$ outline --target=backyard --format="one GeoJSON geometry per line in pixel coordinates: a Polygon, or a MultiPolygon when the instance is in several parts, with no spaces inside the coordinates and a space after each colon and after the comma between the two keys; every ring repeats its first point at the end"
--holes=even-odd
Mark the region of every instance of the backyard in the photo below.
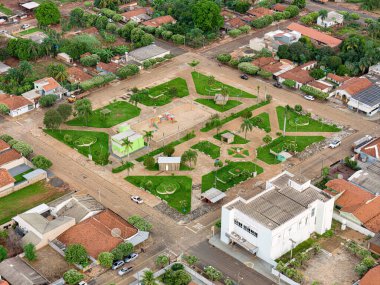
{"type": "Polygon", "coordinates": [[[52,187],[42,182],[38,182],[1,198],[0,199],[0,224],[3,224],[11,220],[11,218],[32,208],[42,203],[46,203],[51,201],[65,194],[65,192],[57,188],[52,187]]]}
{"type": "Polygon", "coordinates": [[[49,130],[45,129],[44,132],[48,134],[58,140],[64,143],[70,147],[76,149],[80,153],[87,157],[91,154],[92,155],[92,159],[96,164],[104,165],[108,164],[109,150],[109,137],[108,133],[87,131],[71,130],[49,130]]]}
{"type": "Polygon", "coordinates": [[[102,108],[94,110],[88,118],[87,125],[85,118],[79,117],[73,119],[67,122],[67,125],[74,126],[85,126],[103,128],[109,128],[116,125],[133,118],[139,115],[141,110],[137,107],[127,102],[122,101],[118,101],[110,104],[102,108]]]}
{"type": "MultiPolygon", "coordinates": [[[[234,141],[230,144],[246,144],[250,141],[238,135],[234,134],[234,141]]],[[[227,130],[224,131],[218,134],[213,136],[215,139],[220,140],[221,140],[221,135],[225,133],[232,133],[231,131],[227,130]]]]}
{"type": "Polygon", "coordinates": [[[223,83],[216,80],[210,81],[210,77],[200,73],[196,72],[192,72],[192,76],[196,89],[197,93],[201,95],[213,96],[214,95],[220,93],[223,88],[226,89],[226,93],[231,97],[253,98],[257,98],[254,95],[239,89],[223,83]]]}
{"type": "Polygon", "coordinates": [[[277,153],[283,151],[296,152],[300,152],[313,143],[318,142],[324,140],[324,136],[287,136],[283,137],[280,137],[274,140],[270,143],[261,147],[257,148],[257,158],[263,161],[268,164],[279,164],[280,162],[274,154],[270,153],[270,149],[271,150],[277,153]]]}
{"type": "Polygon", "coordinates": [[[224,112],[236,107],[242,104],[242,102],[235,100],[228,100],[225,105],[219,105],[214,102],[214,99],[196,99],[195,101],[199,103],[215,110],[219,112],[224,112]]]}
{"type": "Polygon", "coordinates": [[[208,141],[202,141],[192,146],[191,148],[194,149],[198,150],[209,156],[213,159],[215,159],[219,157],[220,155],[220,147],[208,141]]]}
{"type": "Polygon", "coordinates": [[[261,167],[251,162],[230,162],[230,163],[219,169],[216,172],[214,171],[202,176],[202,192],[206,191],[213,187],[214,187],[222,191],[225,191],[239,183],[244,181],[252,177],[252,172],[257,172],[257,174],[260,174],[264,171],[261,167]]]}
{"type": "Polygon", "coordinates": [[[190,177],[184,176],[130,176],[125,178],[127,181],[136,186],[144,189],[156,196],[166,201],[168,205],[180,212],[186,215],[191,209],[191,202],[192,180],[190,177]]]}

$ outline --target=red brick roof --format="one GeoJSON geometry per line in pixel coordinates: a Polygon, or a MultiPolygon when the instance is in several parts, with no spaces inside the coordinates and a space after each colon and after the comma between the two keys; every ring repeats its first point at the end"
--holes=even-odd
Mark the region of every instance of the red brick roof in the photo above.
{"type": "Polygon", "coordinates": [[[54,78],[50,77],[46,77],[39,80],[35,81],[35,83],[42,84],[46,83],[42,87],[46,92],[53,90],[61,86],[59,84],[54,78]]]}
{"type": "Polygon", "coordinates": [[[380,160],[380,138],[377,138],[370,143],[361,148],[361,152],[362,152],[379,160],[380,160]]]}
{"type": "Polygon", "coordinates": [[[15,180],[9,173],[6,169],[4,169],[0,168],[0,188],[15,182],[15,180]]]}
{"type": "Polygon", "coordinates": [[[368,88],[373,84],[369,79],[365,78],[354,77],[346,81],[339,87],[338,86],[338,90],[343,90],[350,94],[352,96],[368,88]]]}
{"type": "Polygon", "coordinates": [[[226,25],[232,28],[239,28],[247,24],[239,18],[233,18],[229,20],[227,20],[225,21],[225,25],[226,25]]]}
{"type": "Polygon", "coordinates": [[[149,8],[139,8],[120,14],[127,19],[129,19],[135,16],[151,13],[153,11],[149,8]]]}
{"type": "Polygon", "coordinates": [[[11,110],[15,110],[22,107],[32,104],[34,103],[22,96],[9,95],[5,94],[0,94],[0,104],[4,104],[5,105],[11,110]]]}
{"type": "Polygon", "coordinates": [[[109,72],[116,73],[116,72],[120,67],[119,65],[113,62],[107,63],[99,62],[96,67],[109,72]]]}
{"type": "Polygon", "coordinates": [[[110,251],[125,239],[129,238],[137,233],[137,229],[132,226],[119,216],[110,210],[106,210],[98,214],[72,227],[58,237],[58,240],[67,245],[72,244],[81,244],[85,247],[89,254],[91,256],[96,258],[100,252],[110,251]],[[111,229],[117,228],[121,230],[120,237],[113,237],[111,234],[111,229]]]}
{"type": "Polygon", "coordinates": [[[322,90],[323,90],[330,87],[330,86],[321,82],[315,80],[307,84],[310,86],[317,89],[322,90]]]}
{"type": "Polygon", "coordinates": [[[155,27],[159,27],[164,24],[175,23],[176,21],[172,16],[168,15],[159,17],[146,21],[142,23],[143,25],[155,27]]]}
{"type": "Polygon", "coordinates": [[[18,159],[22,157],[22,155],[15,150],[14,149],[10,149],[5,151],[1,153],[0,154],[0,166],[1,166],[8,163],[18,159]]]}
{"type": "Polygon", "coordinates": [[[277,62],[278,61],[271,57],[262,57],[258,58],[252,61],[252,64],[261,68],[261,67],[265,66],[269,64],[272,64],[277,62]]]}
{"type": "Polygon", "coordinates": [[[377,265],[377,266],[369,270],[359,282],[359,285],[379,285],[380,275],[380,265],[377,265]]]}
{"type": "Polygon", "coordinates": [[[0,280],[0,285],[9,285],[9,283],[8,282],[4,280],[0,280]]]}
{"type": "Polygon", "coordinates": [[[271,9],[277,11],[281,12],[285,11],[288,6],[280,3],[275,4],[274,7],[273,5],[271,9]]]}
{"type": "Polygon", "coordinates": [[[342,77],[332,73],[328,73],[327,75],[327,79],[328,78],[339,83],[342,83],[350,79],[350,77],[346,76],[342,77]]]}
{"type": "Polygon", "coordinates": [[[256,17],[256,18],[260,18],[267,15],[272,15],[274,12],[271,10],[267,8],[263,7],[256,7],[258,8],[253,8],[247,11],[247,13],[256,17]]]}
{"type": "Polygon", "coordinates": [[[0,152],[2,152],[10,148],[10,145],[4,141],[2,140],[0,140],[0,152]]]}
{"type": "Polygon", "coordinates": [[[305,70],[304,71],[301,67],[297,67],[295,68],[290,70],[278,76],[285,79],[293,80],[297,82],[302,84],[306,84],[314,80],[314,78],[309,75],[309,71],[305,70]]]}
{"type": "Polygon", "coordinates": [[[77,67],[71,67],[67,69],[67,70],[69,77],[70,78],[68,78],[70,82],[82,82],[88,80],[92,78],[92,76],[88,74],[81,69],[77,67]]]}
{"type": "Polygon", "coordinates": [[[375,233],[380,232],[380,196],[376,197],[369,201],[365,203],[353,212],[352,214],[362,222],[365,227],[375,233]]]}
{"type": "Polygon", "coordinates": [[[312,39],[322,43],[331,47],[336,47],[341,44],[341,40],[323,33],[311,28],[301,25],[297,23],[291,23],[287,28],[287,29],[299,32],[300,33],[304,36],[306,36],[312,39]]]}

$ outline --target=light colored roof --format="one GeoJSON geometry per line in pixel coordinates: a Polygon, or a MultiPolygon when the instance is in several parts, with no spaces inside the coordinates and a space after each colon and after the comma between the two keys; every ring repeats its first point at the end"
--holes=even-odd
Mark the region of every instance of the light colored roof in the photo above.
{"type": "Polygon", "coordinates": [[[208,200],[212,203],[215,203],[219,201],[225,197],[226,197],[226,194],[223,192],[215,188],[210,188],[210,189],[201,194],[201,198],[204,198],[208,200]]]}
{"type": "Polygon", "coordinates": [[[131,237],[125,240],[131,243],[135,246],[140,244],[149,238],[149,232],[139,230],[138,233],[131,237]]]}
{"type": "Polygon", "coordinates": [[[302,25],[297,23],[292,23],[287,27],[289,30],[293,30],[296,31],[300,33],[304,36],[306,36],[312,39],[325,44],[331,47],[336,47],[341,44],[341,40],[328,35],[322,32],[320,32],[316,30],[302,25]]]}
{"type": "Polygon", "coordinates": [[[7,72],[11,67],[7,65],[0,61],[0,74],[3,73],[7,72]]]}
{"type": "Polygon", "coordinates": [[[0,104],[4,104],[5,105],[11,110],[15,110],[20,108],[26,106],[33,104],[33,102],[26,98],[22,96],[8,95],[4,94],[0,94],[0,104]]]}
{"type": "Polygon", "coordinates": [[[30,100],[34,100],[41,97],[41,94],[37,91],[33,89],[33,90],[28,91],[22,94],[22,98],[23,97],[30,100]]]}
{"type": "Polygon", "coordinates": [[[171,163],[180,163],[181,161],[181,157],[158,157],[158,162],[159,164],[164,163],[170,164],[171,163]]]}
{"type": "Polygon", "coordinates": [[[23,176],[26,180],[30,180],[42,174],[46,174],[46,171],[42,169],[36,169],[28,173],[23,175],[23,176]]]}
{"type": "Polygon", "coordinates": [[[167,52],[168,50],[162,48],[154,44],[152,44],[147,46],[136,49],[130,52],[129,53],[130,56],[140,61],[143,61],[163,54],[167,52]]]}
{"type": "Polygon", "coordinates": [[[379,105],[380,103],[380,87],[376,84],[374,84],[369,87],[357,93],[353,96],[354,99],[368,106],[374,107],[379,105]]]}
{"type": "Polygon", "coordinates": [[[23,213],[14,218],[16,221],[20,219],[21,219],[27,223],[37,231],[41,234],[45,234],[52,231],[61,226],[74,219],[70,217],[66,217],[62,216],[50,221],[42,216],[41,214],[35,213],[23,213]]]}
{"type": "Polygon", "coordinates": [[[30,9],[34,9],[38,7],[39,5],[39,3],[33,2],[34,1],[22,4],[20,5],[23,7],[30,10],[30,9]]]}
{"type": "Polygon", "coordinates": [[[111,139],[115,141],[122,142],[122,140],[127,138],[131,141],[133,142],[133,141],[142,137],[142,135],[135,132],[136,131],[130,130],[126,130],[128,131],[122,132],[111,137],[111,139]]]}
{"type": "Polygon", "coordinates": [[[365,169],[360,170],[354,173],[348,180],[353,183],[372,193],[372,194],[376,194],[376,193],[380,194],[380,162],[376,162],[370,165],[365,169]]]}
{"type": "Polygon", "coordinates": [[[0,188],[15,182],[15,180],[9,173],[6,169],[4,169],[0,168],[0,188]]]}
{"type": "Polygon", "coordinates": [[[231,132],[227,132],[220,135],[224,138],[230,139],[228,138],[234,138],[234,134],[230,133],[231,132]]]}
{"type": "Polygon", "coordinates": [[[328,11],[327,18],[323,20],[325,21],[323,22],[333,21],[337,21],[342,20],[344,16],[341,14],[334,11],[330,11],[329,13],[328,11]]]}
{"type": "Polygon", "coordinates": [[[60,53],[58,53],[57,56],[58,58],[58,56],[69,60],[72,59],[71,56],[66,53],[62,52],[60,53]]]}

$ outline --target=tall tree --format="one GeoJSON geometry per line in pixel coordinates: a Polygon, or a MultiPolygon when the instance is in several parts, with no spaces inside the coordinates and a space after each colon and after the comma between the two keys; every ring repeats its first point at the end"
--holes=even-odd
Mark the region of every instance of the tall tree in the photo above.
{"type": "Polygon", "coordinates": [[[60,82],[66,81],[68,77],[68,73],[66,69],[65,65],[64,65],[60,63],[56,64],[52,63],[48,65],[47,70],[49,76],[60,82]]]}
{"type": "Polygon", "coordinates": [[[91,115],[92,111],[92,105],[90,100],[85,98],[86,99],[82,99],[75,102],[74,108],[76,111],[78,116],[85,119],[86,125],[88,125],[88,117],[91,115]]]}
{"type": "Polygon", "coordinates": [[[47,129],[58,129],[61,124],[62,124],[63,120],[61,116],[57,111],[58,110],[50,109],[45,113],[43,121],[44,124],[47,129]]]}
{"type": "Polygon", "coordinates": [[[61,16],[59,10],[57,6],[54,2],[48,1],[44,1],[36,8],[35,15],[39,25],[43,26],[47,26],[51,24],[58,24],[60,21],[61,16]]]}
{"type": "Polygon", "coordinates": [[[192,16],[194,23],[195,27],[196,27],[207,33],[210,32],[219,30],[223,26],[224,22],[223,18],[220,14],[221,10],[219,6],[213,1],[209,0],[200,0],[194,4],[192,10],[193,16],[192,16]]]}
{"type": "Polygon", "coordinates": [[[147,270],[146,272],[145,270],[143,277],[142,276],[142,281],[144,285],[156,285],[158,284],[155,277],[154,276],[153,272],[149,270],[147,270]]]}
{"type": "Polygon", "coordinates": [[[245,119],[241,125],[241,129],[245,134],[245,139],[247,134],[248,131],[252,131],[253,129],[253,125],[251,120],[247,119],[245,119]]]}
{"type": "Polygon", "coordinates": [[[153,137],[153,131],[145,131],[144,129],[144,138],[145,138],[147,142],[147,146],[149,147],[149,145],[153,137]]]}
{"type": "Polygon", "coordinates": [[[65,121],[69,118],[72,113],[72,106],[68,104],[61,104],[57,107],[57,111],[61,116],[63,120],[64,121],[65,121]]]}
{"type": "Polygon", "coordinates": [[[123,146],[124,146],[128,153],[127,156],[128,154],[128,159],[129,161],[130,153],[130,152],[133,146],[133,142],[131,141],[127,138],[126,138],[124,139],[123,140],[123,146]]]}

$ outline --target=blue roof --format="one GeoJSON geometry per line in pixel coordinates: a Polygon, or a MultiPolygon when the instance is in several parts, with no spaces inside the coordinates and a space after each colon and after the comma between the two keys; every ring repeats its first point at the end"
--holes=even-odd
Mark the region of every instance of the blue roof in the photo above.
{"type": "Polygon", "coordinates": [[[368,88],[356,94],[353,98],[354,99],[362,103],[372,107],[373,106],[377,106],[375,105],[380,104],[380,87],[375,84],[368,88]]]}

